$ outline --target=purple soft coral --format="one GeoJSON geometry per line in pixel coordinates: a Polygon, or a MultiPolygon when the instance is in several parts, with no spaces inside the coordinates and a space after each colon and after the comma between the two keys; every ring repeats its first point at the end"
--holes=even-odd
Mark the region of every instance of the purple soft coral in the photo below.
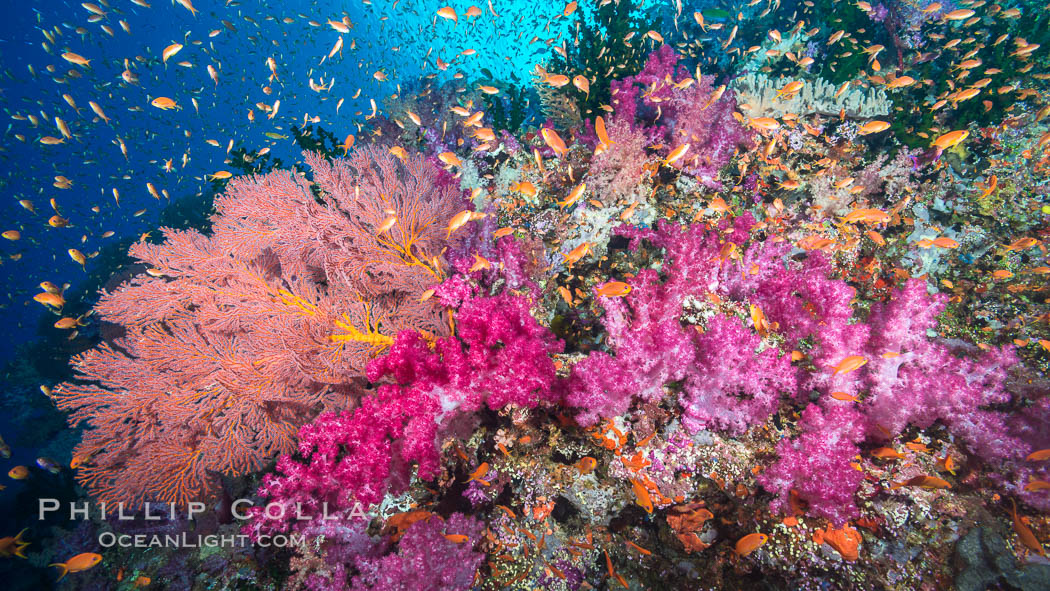
{"type": "Polygon", "coordinates": [[[413,591],[423,589],[435,591],[453,591],[470,589],[477,570],[485,556],[482,552],[474,551],[472,546],[479,541],[485,524],[475,519],[458,513],[451,515],[445,522],[436,516],[414,523],[408,528],[398,544],[398,551],[378,558],[363,556],[355,562],[359,573],[353,580],[353,590],[358,591],[413,591]]]}
{"type": "Polygon", "coordinates": [[[666,386],[677,382],[686,431],[715,428],[735,434],[764,422],[785,400],[806,404],[811,393],[821,394],[820,402],[804,409],[800,438],[779,444],[780,459],[762,476],[765,486],[781,495],[774,507],[782,507],[793,488],[812,511],[839,524],[858,513],[851,499],[861,479],[849,463],[863,439],[901,431],[908,424],[924,427],[941,420],[976,453],[995,460],[1018,456],[1024,447],[1010,431],[1003,415],[985,407],[1009,401],[1002,385],[1014,356],[1009,350],[992,351],[974,359],[957,356],[949,347],[928,338],[944,303],[927,295],[924,282],[915,279],[887,303],[874,306],[866,322],[856,322],[852,305],[854,291],[846,282],[832,277],[833,267],[821,253],[810,253],[802,262],[789,257],[793,248],[784,242],[748,240],[753,218],[744,215],[732,222],[723,219],[714,230],[698,225],[685,228],[662,223],[657,230],[624,227],[617,231],[631,239],[632,250],[644,240],[663,250],[662,280],[654,270],[644,269],[631,281],[632,291],[627,298],[603,298],[609,352],[595,352],[574,366],[567,401],[582,408],[579,421],[592,425],[600,416],[624,413],[635,399],[650,402],[663,397],[666,386]],[[853,372],[837,372],[834,368],[847,356],[862,355],[869,363],[853,372]],[[808,372],[791,363],[788,351],[805,350],[808,372]],[[865,398],[859,404],[832,392],[865,398]],[[751,316],[751,330],[739,317],[751,316]],[[770,325],[754,326],[756,317],[770,325]],[[774,339],[762,335],[770,329],[774,339]]]}
{"type": "Polygon", "coordinates": [[[718,170],[727,164],[737,149],[752,146],[751,133],[734,118],[736,102],[732,92],[718,94],[712,85],[713,77],[706,77],[689,83],[690,73],[682,66],[676,67],[679,57],[670,46],[664,45],[651,54],[643,70],[636,75],[612,82],[613,105],[616,109],[613,124],[626,124],[644,131],[649,143],[666,144],[668,153],[689,143],[681,159],[672,164],[687,172],[704,185],[715,190],[722,189],[717,177],[718,170]]]}

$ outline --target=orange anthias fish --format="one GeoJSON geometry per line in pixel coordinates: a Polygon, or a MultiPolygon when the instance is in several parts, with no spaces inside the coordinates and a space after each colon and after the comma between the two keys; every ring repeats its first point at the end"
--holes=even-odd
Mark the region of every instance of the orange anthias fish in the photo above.
{"type": "Polygon", "coordinates": [[[766,534],[758,533],[752,533],[741,538],[735,545],[735,552],[741,556],[746,556],[753,552],[763,545],[768,541],[768,537],[766,534]]]}
{"type": "Polygon", "coordinates": [[[596,117],[594,126],[597,137],[603,146],[608,146],[613,143],[609,138],[604,119],[600,116],[596,117]]]}
{"type": "Polygon", "coordinates": [[[871,452],[871,456],[881,459],[903,459],[905,456],[892,448],[886,447],[880,447],[871,452]]]}
{"type": "Polygon", "coordinates": [[[749,307],[750,316],[754,327],[761,337],[766,337],[770,331],[780,327],[778,323],[770,323],[761,308],[757,305],[751,304],[749,307]]]}
{"type": "Polygon", "coordinates": [[[938,489],[951,488],[951,484],[943,479],[937,477],[926,475],[919,475],[902,482],[893,484],[889,490],[895,490],[907,486],[915,486],[927,489],[938,489]]]}
{"type": "Polygon", "coordinates": [[[1011,498],[1012,508],[1013,527],[1019,538],[1026,547],[1044,557],[1046,557],[1045,551],[1041,544],[1032,531],[1018,516],[1017,511],[1016,502],[1011,498]]]}
{"type": "Polygon", "coordinates": [[[468,272],[472,273],[479,270],[487,269],[491,269],[492,265],[490,261],[483,257],[478,253],[473,254],[474,262],[468,270],[468,272]]]}
{"type": "Polygon", "coordinates": [[[174,109],[178,107],[177,103],[173,100],[167,97],[158,97],[151,101],[151,105],[162,110],[169,110],[174,109]]]}
{"type": "Polygon", "coordinates": [[[884,223],[890,220],[891,216],[887,213],[878,209],[858,209],[851,212],[841,219],[843,223],[864,223],[875,224],[884,223]]]}
{"type": "Polygon", "coordinates": [[[691,147],[689,143],[685,143],[671,151],[667,157],[664,161],[664,165],[669,165],[677,161],[683,157],[688,151],[691,147]]]}
{"type": "Polygon", "coordinates": [[[630,285],[624,282],[618,281],[612,281],[603,285],[596,290],[597,295],[603,297],[621,297],[627,295],[632,289],[630,285]]]}
{"type": "Polygon", "coordinates": [[[453,216],[448,225],[447,230],[447,237],[451,236],[452,233],[470,221],[472,212],[468,210],[464,210],[453,216]]]}
{"type": "Polygon", "coordinates": [[[458,25],[458,17],[455,10],[451,6],[447,6],[442,8],[437,11],[437,15],[441,17],[446,19],[451,20],[458,25]]]}
{"type": "Polygon", "coordinates": [[[28,529],[24,529],[15,536],[8,536],[0,539],[0,557],[8,557],[17,556],[21,558],[25,558],[24,549],[30,544],[22,540],[23,535],[28,529]]]}
{"type": "Polygon", "coordinates": [[[848,373],[860,368],[867,363],[867,359],[862,356],[853,355],[855,356],[849,356],[845,358],[835,367],[835,371],[833,375],[843,374],[848,373]]]}
{"type": "Polygon", "coordinates": [[[563,201],[556,202],[560,206],[558,207],[564,208],[575,204],[582,196],[586,188],[586,183],[582,183],[574,189],[563,201]]]}
{"type": "Polygon", "coordinates": [[[80,572],[90,569],[99,564],[102,560],[102,555],[95,553],[81,553],[71,558],[63,563],[53,563],[48,566],[58,566],[62,571],[58,580],[61,580],[66,574],[80,572]]]}
{"type": "Polygon", "coordinates": [[[577,262],[589,253],[590,253],[594,243],[586,242],[581,244],[568,253],[562,255],[568,265],[577,262]]]}
{"type": "Polygon", "coordinates": [[[482,478],[488,473],[489,468],[489,464],[486,462],[481,463],[476,470],[470,474],[468,479],[466,483],[476,480],[486,486],[490,484],[482,478]]]}
{"type": "Polygon", "coordinates": [[[935,140],[933,145],[939,149],[945,151],[964,141],[969,135],[968,131],[964,130],[957,130],[941,135],[935,140]]]}
{"type": "Polygon", "coordinates": [[[653,513],[654,507],[650,495],[648,491],[643,484],[636,479],[629,479],[632,484],[632,488],[636,498],[635,503],[647,511],[647,513],[653,513]]]}
{"type": "Polygon", "coordinates": [[[566,155],[568,151],[566,144],[558,134],[552,129],[545,127],[541,129],[541,134],[546,144],[557,154],[562,157],[566,155]]]}
{"type": "Polygon", "coordinates": [[[50,292],[43,292],[36,295],[33,299],[39,303],[55,308],[61,309],[65,305],[65,301],[61,294],[50,292]]]}
{"type": "Polygon", "coordinates": [[[468,536],[460,534],[445,534],[444,537],[454,543],[459,544],[465,543],[469,540],[468,536]]]}
{"type": "Polygon", "coordinates": [[[778,129],[780,127],[780,123],[776,119],[769,117],[760,117],[758,118],[751,118],[750,123],[752,127],[762,130],[770,131],[778,129]]]}
{"type": "Polygon", "coordinates": [[[884,121],[877,120],[873,120],[862,125],[859,130],[859,135],[865,135],[878,133],[890,128],[890,124],[884,121]]]}
{"type": "Polygon", "coordinates": [[[1027,461],[1044,461],[1050,459],[1050,449],[1042,449],[1044,450],[1039,450],[1028,455],[1026,458],[1027,461]]]}
{"type": "Polygon", "coordinates": [[[589,455],[576,462],[576,467],[582,476],[593,472],[597,465],[597,460],[589,455]]]}

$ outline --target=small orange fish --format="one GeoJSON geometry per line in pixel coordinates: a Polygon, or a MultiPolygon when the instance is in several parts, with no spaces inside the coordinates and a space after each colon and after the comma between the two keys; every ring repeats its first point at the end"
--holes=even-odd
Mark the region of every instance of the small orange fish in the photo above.
{"type": "Polygon", "coordinates": [[[582,92],[589,96],[589,80],[585,76],[581,75],[576,75],[572,80],[573,85],[582,92]]]}
{"type": "Polygon", "coordinates": [[[1026,458],[1027,461],[1044,461],[1050,459],[1050,449],[1042,449],[1029,454],[1026,458]]]}
{"type": "Polygon", "coordinates": [[[474,262],[467,272],[474,272],[479,270],[488,269],[492,268],[491,262],[475,252],[474,257],[474,262]]]}
{"type": "Polygon", "coordinates": [[[905,456],[892,448],[886,447],[882,447],[876,449],[871,452],[871,456],[881,459],[903,459],[905,456]]]}
{"type": "Polygon", "coordinates": [[[80,572],[90,569],[99,564],[102,560],[102,555],[95,553],[81,553],[71,558],[63,563],[52,563],[47,566],[55,566],[60,568],[62,572],[58,580],[61,580],[66,574],[80,572]]]}
{"type": "Polygon", "coordinates": [[[470,539],[468,536],[460,534],[445,534],[444,537],[449,540],[456,544],[461,544],[466,542],[470,539]]]}
{"type": "Polygon", "coordinates": [[[629,588],[629,586],[625,579],[615,571],[612,564],[611,559],[607,551],[603,550],[606,559],[607,567],[610,577],[615,579],[625,588],[629,588]]]}
{"type": "Polygon", "coordinates": [[[753,552],[763,545],[768,541],[768,537],[766,534],[758,533],[753,533],[745,536],[736,542],[734,550],[739,556],[746,556],[753,552]]]}
{"type": "Polygon", "coordinates": [[[758,129],[770,131],[778,129],[780,127],[780,123],[776,119],[769,117],[760,117],[758,118],[751,118],[749,122],[751,126],[758,129]]]}
{"type": "Polygon", "coordinates": [[[162,110],[169,110],[177,108],[178,106],[176,102],[170,98],[166,97],[158,97],[151,101],[151,105],[162,110]]]}
{"type": "Polygon", "coordinates": [[[1028,492],[1033,492],[1037,491],[1050,490],[1050,482],[1043,480],[1032,480],[1025,485],[1023,489],[1028,492]]]}
{"type": "Polygon", "coordinates": [[[18,465],[11,469],[8,473],[9,477],[15,480],[23,480],[29,477],[30,473],[27,467],[23,465],[18,465]]]}
{"type": "Polygon", "coordinates": [[[22,539],[23,534],[27,531],[28,527],[19,532],[17,535],[0,538],[0,557],[8,557],[17,556],[21,558],[25,558],[24,549],[30,544],[22,539]]]}
{"type": "Polygon", "coordinates": [[[541,134],[546,144],[557,154],[562,157],[563,157],[567,154],[568,150],[565,143],[559,135],[552,129],[547,127],[541,128],[541,134]]]}
{"type": "Polygon", "coordinates": [[[562,201],[557,202],[560,208],[564,208],[575,204],[582,196],[586,188],[586,183],[582,183],[574,188],[572,192],[562,201]]]}
{"type": "Polygon", "coordinates": [[[377,235],[381,234],[390,230],[396,224],[398,220],[397,216],[391,215],[384,220],[382,224],[378,227],[375,233],[377,235]]]}
{"type": "Polygon", "coordinates": [[[841,219],[843,223],[855,223],[859,222],[873,224],[877,224],[884,223],[890,220],[891,216],[887,213],[881,210],[875,209],[858,209],[851,212],[841,219]]]}
{"type": "Polygon", "coordinates": [[[612,281],[603,285],[595,291],[599,297],[621,297],[627,295],[632,290],[631,286],[626,283],[619,281],[612,281]]]}
{"type": "Polygon", "coordinates": [[[859,129],[859,135],[865,135],[879,133],[890,128],[890,124],[884,121],[878,120],[874,120],[864,123],[859,129]]]}
{"type": "Polygon", "coordinates": [[[558,289],[559,294],[569,307],[574,307],[574,302],[573,297],[570,291],[564,286],[558,286],[557,291],[558,289]]]}
{"type": "Polygon", "coordinates": [[[939,149],[945,151],[964,141],[969,135],[968,131],[964,130],[957,130],[941,135],[935,140],[933,145],[939,149]]]}
{"type": "Polygon", "coordinates": [[[837,391],[831,393],[830,396],[835,399],[840,401],[861,402],[858,398],[845,392],[837,391]]]}
{"type": "Polygon", "coordinates": [[[64,298],[59,294],[48,292],[43,292],[32,297],[34,300],[44,305],[59,309],[63,307],[65,303],[64,298]]]}
{"type": "Polygon", "coordinates": [[[597,460],[589,455],[576,462],[576,467],[582,476],[593,472],[597,465],[597,460]]]}
{"type": "Polygon", "coordinates": [[[450,237],[452,232],[458,229],[470,221],[472,212],[468,210],[464,210],[453,216],[448,225],[447,232],[447,237],[450,237]]]}
{"type": "Polygon", "coordinates": [[[848,373],[860,368],[867,363],[867,359],[862,356],[855,355],[853,356],[849,356],[845,358],[836,366],[833,375],[843,374],[848,373]]]}
{"type": "Polygon", "coordinates": [[[685,143],[672,150],[664,160],[664,165],[669,165],[677,161],[683,157],[691,147],[689,143],[685,143]]]}
{"type": "Polygon", "coordinates": [[[439,160],[445,164],[449,166],[461,166],[462,164],[461,160],[452,152],[443,152],[438,155],[439,160]]]}
{"type": "Polygon", "coordinates": [[[636,498],[635,503],[651,514],[654,509],[650,495],[647,489],[636,479],[629,479],[632,484],[632,488],[636,498]]]}
{"type": "Polygon", "coordinates": [[[927,489],[938,489],[951,488],[951,483],[937,477],[926,475],[919,475],[902,482],[891,485],[889,490],[895,490],[907,486],[916,486],[927,489]]]}
{"type": "Polygon", "coordinates": [[[975,11],[968,9],[956,9],[944,14],[943,19],[951,21],[965,20],[975,15],[975,11]]]}
{"type": "Polygon", "coordinates": [[[442,8],[437,11],[437,15],[441,17],[446,19],[451,20],[458,25],[458,17],[455,10],[451,6],[447,6],[442,8]]]}
{"type": "Polygon", "coordinates": [[[577,262],[590,253],[594,243],[584,242],[568,253],[562,255],[568,265],[577,262]]]}
{"type": "Polygon", "coordinates": [[[515,183],[510,186],[511,190],[519,192],[529,197],[535,197],[538,193],[538,191],[534,184],[528,181],[520,181],[522,182],[515,183]]]}
{"type": "Polygon", "coordinates": [[[937,470],[948,472],[954,476],[955,474],[955,468],[956,466],[954,461],[948,454],[943,457],[938,459],[937,464],[937,470]]]}
{"type": "Polygon", "coordinates": [[[602,145],[607,146],[613,143],[609,138],[604,119],[600,116],[596,117],[594,127],[598,138],[602,145]]]}
{"type": "Polygon", "coordinates": [[[1012,498],[1011,501],[1013,508],[1012,514],[1013,520],[1013,526],[1020,540],[1026,547],[1044,557],[1046,556],[1045,551],[1039,541],[1035,536],[1031,529],[1020,520],[1017,513],[1016,503],[1012,498]]]}
{"type": "Polygon", "coordinates": [[[482,479],[487,473],[489,469],[489,464],[486,462],[481,463],[476,470],[470,474],[468,479],[466,483],[477,480],[484,485],[488,486],[490,484],[482,479]]]}
{"type": "Polygon", "coordinates": [[[1034,246],[1041,244],[1041,241],[1030,237],[1025,237],[1020,239],[1019,239],[1006,246],[1006,249],[1010,251],[1019,250],[1025,250],[1034,246]]]}

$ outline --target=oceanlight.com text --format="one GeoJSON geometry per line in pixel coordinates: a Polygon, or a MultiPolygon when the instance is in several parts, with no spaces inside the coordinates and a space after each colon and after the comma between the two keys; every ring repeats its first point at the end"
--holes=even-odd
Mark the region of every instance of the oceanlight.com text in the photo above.
{"type": "Polygon", "coordinates": [[[143,548],[152,547],[175,548],[187,548],[242,547],[252,544],[263,547],[296,547],[305,545],[305,537],[301,535],[260,535],[253,541],[250,536],[241,534],[230,534],[194,535],[186,533],[165,535],[153,534],[139,534],[131,535],[106,532],[99,535],[99,544],[105,548],[117,547],[126,548],[143,548]]]}

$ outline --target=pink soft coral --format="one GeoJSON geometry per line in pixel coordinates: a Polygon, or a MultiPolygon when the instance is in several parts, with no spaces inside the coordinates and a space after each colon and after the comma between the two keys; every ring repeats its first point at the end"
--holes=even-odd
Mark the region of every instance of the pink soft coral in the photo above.
{"type": "Polygon", "coordinates": [[[267,476],[259,493],[286,508],[285,519],[267,520],[259,511],[253,528],[287,530],[298,505],[307,517],[351,511],[357,502],[366,507],[379,501],[387,491],[398,493],[406,488],[414,463],[419,477],[428,480],[439,474],[441,438],[473,423],[473,414],[485,405],[496,410],[511,404],[526,407],[561,401],[555,386],[555,367],[550,356],[561,351],[563,344],[532,318],[526,298],[503,295],[468,299],[456,314],[456,335],[436,340],[432,350],[417,332],[401,332],[387,355],[370,363],[367,377],[374,381],[387,380],[355,410],[323,415],[300,431],[299,453],[304,460],[285,455],[277,462],[278,475],[267,476]]]}

